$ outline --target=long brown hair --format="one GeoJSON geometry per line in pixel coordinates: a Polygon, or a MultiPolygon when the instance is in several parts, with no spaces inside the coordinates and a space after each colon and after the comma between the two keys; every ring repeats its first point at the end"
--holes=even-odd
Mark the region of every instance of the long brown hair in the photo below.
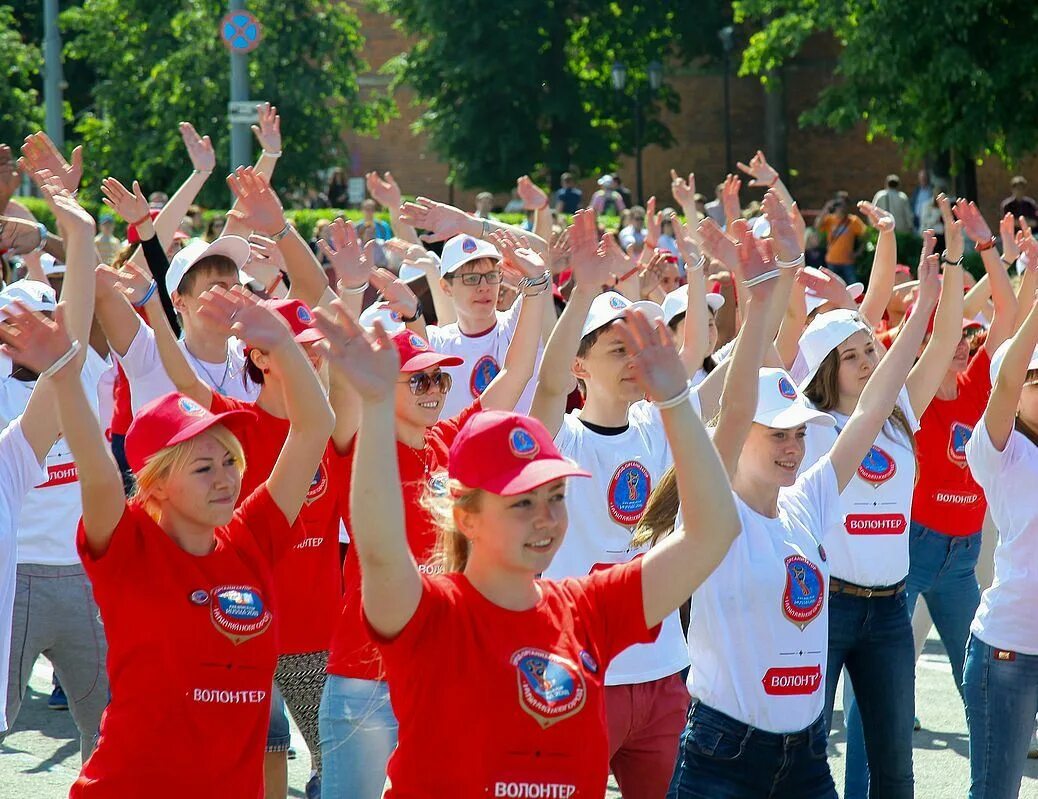
{"type": "Polygon", "coordinates": [[[419,500],[421,507],[430,514],[437,532],[437,543],[431,562],[432,566],[445,572],[460,572],[465,569],[469,556],[471,544],[458,528],[454,516],[455,507],[470,511],[478,511],[482,500],[483,490],[479,489],[472,489],[455,480],[450,480],[447,492],[434,492],[428,489],[424,490],[419,500]]]}
{"type": "Polygon", "coordinates": [[[651,493],[646,509],[633,534],[631,543],[632,547],[640,547],[647,544],[654,545],[673,531],[680,503],[675,466],[671,465],[665,472],[651,493]]]}

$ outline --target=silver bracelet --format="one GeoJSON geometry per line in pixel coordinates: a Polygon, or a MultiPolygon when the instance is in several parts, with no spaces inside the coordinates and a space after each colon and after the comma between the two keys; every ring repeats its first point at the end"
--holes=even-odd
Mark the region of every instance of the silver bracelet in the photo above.
{"type": "Polygon", "coordinates": [[[692,266],[688,266],[686,263],[686,274],[689,272],[693,272],[702,270],[706,262],[706,256],[701,254],[697,262],[692,266]]]}
{"type": "Polygon", "coordinates": [[[77,356],[81,349],[80,341],[73,341],[68,351],[40,375],[40,379],[45,379],[51,377],[63,368],[77,356]]]}
{"type": "Polygon", "coordinates": [[[797,258],[791,261],[787,262],[777,258],[775,260],[775,264],[780,268],[784,269],[797,267],[805,263],[805,256],[802,252],[797,258]]]}
{"type": "Polygon", "coordinates": [[[37,223],[40,240],[37,246],[28,253],[31,254],[36,254],[42,252],[45,248],[49,233],[46,226],[42,223],[37,223]]]}
{"type": "Polygon", "coordinates": [[[533,278],[529,277],[525,277],[519,280],[516,287],[521,291],[527,288],[542,287],[551,281],[551,272],[546,270],[540,276],[533,278]]]}
{"type": "Polygon", "coordinates": [[[781,269],[774,269],[769,271],[748,280],[744,284],[747,288],[751,288],[775,278],[779,276],[781,269]]]}
{"type": "Polygon", "coordinates": [[[271,240],[275,242],[280,242],[284,238],[291,232],[292,228],[290,223],[286,221],[284,228],[280,231],[270,236],[271,240]]]}
{"type": "Polygon", "coordinates": [[[689,393],[692,387],[691,381],[688,381],[684,389],[674,396],[669,399],[660,401],[653,401],[653,405],[660,410],[664,410],[677,407],[687,402],[689,398],[689,393]]]}
{"type": "Polygon", "coordinates": [[[368,281],[357,287],[348,287],[340,284],[340,294],[353,296],[363,294],[369,287],[369,282],[368,281]]]}
{"type": "Polygon", "coordinates": [[[280,158],[283,154],[281,150],[275,151],[271,151],[263,150],[262,152],[264,156],[270,157],[275,159],[280,158]]]}

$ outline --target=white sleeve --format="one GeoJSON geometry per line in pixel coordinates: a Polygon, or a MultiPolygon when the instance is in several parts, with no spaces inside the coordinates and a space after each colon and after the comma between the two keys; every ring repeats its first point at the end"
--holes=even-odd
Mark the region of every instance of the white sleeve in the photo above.
{"type": "Polygon", "coordinates": [[[46,480],[46,472],[37,459],[21,429],[19,416],[0,432],[0,507],[11,513],[14,519],[18,516],[22,502],[27,492],[34,486],[46,480]]]}
{"type": "Polygon", "coordinates": [[[339,535],[338,539],[340,544],[349,544],[351,539],[347,529],[344,522],[340,518],[339,529],[339,535]]]}
{"type": "Polygon", "coordinates": [[[983,415],[974,428],[966,446],[966,458],[972,474],[979,484],[986,490],[997,484],[998,477],[1004,471],[1013,467],[1022,457],[1021,447],[1025,444],[1031,445],[1013,429],[1004,449],[999,451],[991,439],[983,415]]]}
{"type": "Polygon", "coordinates": [[[913,432],[918,432],[921,426],[913,410],[911,401],[907,387],[902,388],[897,401],[898,406],[906,417],[913,432]]]}
{"type": "Polygon", "coordinates": [[[573,453],[576,448],[578,433],[577,427],[581,424],[575,415],[571,413],[566,413],[563,417],[559,430],[555,437],[554,441],[561,454],[566,457],[573,458],[573,453]]]}
{"type": "Polygon", "coordinates": [[[125,355],[116,357],[124,372],[130,385],[131,401],[131,410],[135,414],[143,405],[177,389],[164,369],[152,329],[142,322],[125,355]]]}
{"type": "Polygon", "coordinates": [[[426,338],[432,349],[438,351],[442,347],[445,337],[441,331],[441,327],[434,325],[430,325],[426,327],[426,338]]]}
{"type": "Polygon", "coordinates": [[[795,484],[790,489],[782,490],[782,499],[801,509],[813,532],[819,540],[826,530],[839,523],[841,515],[840,493],[836,474],[829,457],[825,456],[799,476],[795,484]]]}

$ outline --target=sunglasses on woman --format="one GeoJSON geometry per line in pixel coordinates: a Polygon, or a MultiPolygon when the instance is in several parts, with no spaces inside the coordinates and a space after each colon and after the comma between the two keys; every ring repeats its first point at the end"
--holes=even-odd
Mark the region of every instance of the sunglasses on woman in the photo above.
{"type": "Polygon", "coordinates": [[[452,379],[450,374],[441,371],[433,374],[428,374],[423,372],[412,374],[406,382],[409,386],[410,390],[413,395],[422,395],[428,393],[433,386],[437,387],[441,394],[448,393],[452,385],[452,379]]]}
{"type": "Polygon", "coordinates": [[[468,273],[459,275],[453,274],[448,276],[453,280],[460,280],[463,285],[471,287],[478,286],[484,279],[490,285],[496,285],[501,284],[503,275],[501,271],[497,270],[485,273],[468,273]]]}

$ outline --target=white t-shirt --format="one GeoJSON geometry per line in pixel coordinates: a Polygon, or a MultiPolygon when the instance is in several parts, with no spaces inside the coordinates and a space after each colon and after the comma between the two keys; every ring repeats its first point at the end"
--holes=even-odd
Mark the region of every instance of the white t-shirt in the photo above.
{"type": "Polygon", "coordinates": [[[827,458],[800,476],[794,485],[779,491],[777,519],[762,516],[734,495],[742,529],[723,561],[692,596],[688,644],[692,662],[687,683],[690,694],[701,702],[744,723],[769,732],[788,733],[805,729],[818,719],[824,708],[828,637],[828,567],[825,550],[818,540],[819,532],[839,519],[839,494],[835,472],[827,458]]]}
{"type": "Polygon", "coordinates": [[[1014,429],[1002,453],[995,448],[982,418],[975,427],[966,448],[967,462],[974,477],[984,490],[999,536],[994,555],[994,581],[984,593],[970,631],[989,646],[1030,655],[1038,655],[1038,615],[1035,611],[1035,576],[1038,572],[1038,449],[1021,433],[1014,429]]]}
{"type": "MultiPolygon", "coordinates": [[[[152,328],[142,322],[124,357],[117,357],[130,384],[131,408],[134,415],[143,405],[177,389],[163,367],[152,328]]],[[[228,340],[228,358],[226,362],[217,364],[201,361],[193,356],[182,339],[177,343],[199,378],[216,392],[235,399],[252,402],[258,397],[260,386],[247,379],[243,380],[245,372],[244,342],[233,337],[228,340]]]]}
{"type": "MultiPolygon", "coordinates": [[[[0,665],[0,696],[7,696],[13,608],[16,586],[16,557],[17,543],[16,520],[20,515],[24,498],[34,484],[44,479],[46,475],[21,430],[19,418],[8,424],[0,433],[0,665]]],[[[7,730],[6,701],[0,704],[0,732],[7,730]]]]}
{"type": "MultiPolygon", "coordinates": [[[[828,554],[832,577],[864,587],[891,586],[906,578],[909,568],[909,528],[916,470],[916,463],[911,443],[901,430],[888,421],[840,497],[841,517],[825,531],[822,541],[828,554]]],[[[808,425],[805,456],[801,468],[801,474],[832,450],[838,435],[850,418],[834,411],[828,411],[837,421],[837,428],[808,425]]],[[[907,390],[903,388],[897,402],[908,421],[913,433],[920,428],[912,410],[907,390]]]]}
{"type": "MultiPolygon", "coordinates": [[[[17,563],[68,566],[81,564],[75,543],[76,530],[82,514],[82,502],[77,468],[65,439],[59,438],[46,456],[45,475],[24,498],[17,527],[18,548],[17,563]]],[[[6,425],[21,416],[28,404],[35,382],[26,382],[10,377],[0,382],[0,425],[6,425]]],[[[99,386],[110,365],[91,348],[87,348],[87,353],[81,375],[81,383],[94,412],[98,414],[99,386]]]]}
{"type": "MultiPolygon", "coordinates": [[[[567,414],[555,439],[559,451],[591,473],[592,479],[573,480],[568,483],[566,497],[569,525],[562,545],[544,574],[545,578],[582,577],[599,568],[629,561],[648,550],[631,548],[632,534],[647,505],[651,492],[673,460],[658,411],[650,403],[644,401],[633,404],[628,414],[629,429],[617,435],[599,434],[587,428],[575,413],[567,414]]],[[[634,645],[625,650],[612,661],[605,676],[605,685],[622,685],[648,682],[677,673],[688,665],[688,654],[683,639],[679,616],[676,610],[664,620],[660,634],[654,643],[634,645]]],[[[693,406],[699,409],[693,394],[693,406]]]]}
{"type": "MultiPolygon", "coordinates": [[[[489,331],[477,336],[468,336],[461,332],[457,322],[444,326],[429,326],[426,331],[430,346],[436,352],[461,357],[465,362],[459,367],[442,367],[453,378],[452,388],[446,397],[440,415],[441,420],[451,418],[459,414],[470,405],[486,388],[503,367],[509,346],[514,336],[522,303],[521,297],[507,312],[496,311],[497,322],[489,331]]],[[[536,382],[536,378],[529,381],[514,410],[520,414],[528,414],[532,403],[536,382]]],[[[538,348],[534,371],[536,376],[543,352],[543,341],[538,348]]]]}

